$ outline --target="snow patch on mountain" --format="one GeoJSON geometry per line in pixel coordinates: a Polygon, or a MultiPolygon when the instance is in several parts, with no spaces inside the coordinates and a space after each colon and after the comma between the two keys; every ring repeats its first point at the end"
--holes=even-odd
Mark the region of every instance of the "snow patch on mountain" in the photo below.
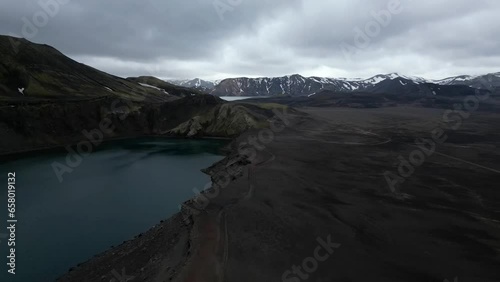
{"type": "MultiPolygon", "coordinates": [[[[200,89],[217,96],[269,96],[280,95],[303,96],[313,95],[324,89],[337,92],[366,91],[385,81],[393,81],[397,84],[403,87],[429,83],[443,85],[467,85],[473,87],[480,87],[478,78],[482,76],[474,76],[466,75],[447,78],[439,80],[430,80],[420,77],[403,75],[395,72],[393,73],[376,75],[367,79],[359,78],[350,78],[316,77],[318,76],[305,77],[297,74],[287,75],[280,77],[263,77],[253,78],[243,77],[212,81],[204,80],[198,78],[191,80],[172,82],[175,84],[187,87],[192,87],[200,89]]],[[[494,77],[493,80],[497,80],[500,76],[500,72],[489,75],[494,77]]]]}

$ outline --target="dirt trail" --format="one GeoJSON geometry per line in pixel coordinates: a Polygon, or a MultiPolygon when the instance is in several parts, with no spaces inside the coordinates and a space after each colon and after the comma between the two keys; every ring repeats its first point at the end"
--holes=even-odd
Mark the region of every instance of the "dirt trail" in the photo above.
{"type": "Polygon", "coordinates": [[[215,216],[211,215],[207,215],[201,218],[199,224],[202,228],[196,233],[200,235],[197,241],[201,242],[197,253],[191,259],[191,263],[187,271],[188,275],[183,281],[186,282],[223,282],[228,261],[229,253],[229,247],[228,224],[226,214],[230,210],[232,206],[237,205],[241,202],[250,200],[255,192],[255,188],[252,184],[251,172],[259,168],[272,162],[276,159],[275,155],[267,151],[263,151],[268,155],[268,157],[254,164],[247,165],[248,191],[238,199],[235,203],[229,204],[222,208],[215,216]]]}

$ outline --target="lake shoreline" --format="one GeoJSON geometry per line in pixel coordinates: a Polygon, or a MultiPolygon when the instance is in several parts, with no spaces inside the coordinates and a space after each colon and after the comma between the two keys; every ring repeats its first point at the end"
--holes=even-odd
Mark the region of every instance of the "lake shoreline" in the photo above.
{"type": "MultiPolygon", "coordinates": [[[[64,163],[68,155],[63,151],[46,154],[36,153],[30,156],[2,163],[2,171],[15,171],[18,175],[19,196],[22,201],[24,208],[19,211],[23,218],[23,223],[33,229],[33,233],[19,234],[26,238],[31,234],[36,238],[42,238],[46,246],[57,250],[59,244],[81,242],[81,244],[59,250],[59,256],[51,262],[41,262],[31,269],[27,269],[17,275],[23,281],[32,281],[38,273],[46,281],[52,281],[67,271],[68,268],[135,236],[151,228],[179,211],[178,205],[194,197],[193,188],[202,188],[211,182],[211,177],[203,170],[226,157],[220,149],[227,145],[226,140],[214,139],[198,139],[184,140],[176,138],[146,138],[122,139],[115,142],[109,142],[101,149],[92,153],[75,169],[75,173],[64,174],[64,181],[58,180],[52,172],[54,162],[64,163]],[[43,226],[49,226],[54,216],[69,223],[80,220],[70,231],[63,227],[54,229],[60,237],[57,241],[45,236],[46,232],[43,226]],[[94,228],[102,230],[102,232],[89,231],[94,228]],[[67,257],[67,261],[61,261],[58,257],[67,257]],[[103,222],[113,223],[103,226],[103,222]],[[115,215],[116,210],[123,211],[115,215]]],[[[32,257],[37,258],[51,254],[33,247],[37,240],[29,239],[18,249],[20,258],[32,257]]],[[[18,268],[27,264],[21,260],[18,268]]]]}
{"type": "MultiPolygon", "coordinates": [[[[271,161],[268,151],[260,151],[252,158],[241,153],[241,143],[251,149],[251,145],[246,142],[250,136],[260,133],[259,129],[250,129],[231,139],[231,142],[224,147],[225,158],[200,171],[211,177],[212,185],[197,196],[191,198],[183,203],[180,207],[180,211],[143,232],[117,246],[115,246],[72,268],[65,274],[60,277],[55,281],[93,281],[97,279],[107,281],[118,278],[113,274],[113,270],[124,269],[126,274],[130,272],[141,274],[140,281],[164,281],[182,279],[188,275],[189,269],[203,264],[196,255],[202,249],[216,247],[219,243],[212,240],[212,228],[219,228],[221,218],[214,220],[213,213],[218,214],[220,210],[233,205],[232,200],[226,199],[227,195],[232,193],[231,185],[240,180],[247,180],[252,167],[263,165],[271,161]],[[206,226],[207,222],[210,227],[206,226]]],[[[290,122],[295,123],[309,119],[302,114],[298,112],[293,114],[289,113],[290,122]]],[[[203,257],[202,260],[211,260],[214,258],[207,258],[203,257]]],[[[199,266],[205,268],[209,266],[199,266]]]]}
{"type": "MultiPolygon", "coordinates": [[[[180,211],[154,225],[150,228],[128,240],[127,240],[116,246],[112,246],[108,249],[83,262],[69,269],[67,273],[58,278],[56,281],[75,281],[81,279],[86,279],[87,273],[82,276],[77,273],[82,267],[100,271],[104,268],[109,268],[109,263],[120,260],[126,269],[132,269],[135,261],[126,258],[131,253],[138,252],[142,258],[147,253],[152,253],[145,257],[153,256],[158,252],[158,248],[164,249],[164,255],[169,255],[178,252],[179,245],[182,245],[183,253],[176,255],[176,260],[170,261],[168,265],[164,264],[165,257],[147,264],[152,267],[170,268],[173,275],[180,274],[176,272],[183,271],[183,264],[188,262],[192,251],[190,246],[195,246],[201,244],[198,228],[199,223],[196,218],[203,215],[206,211],[203,207],[200,210],[195,196],[182,203],[180,211]],[[146,245],[148,246],[147,250],[141,247],[146,245]],[[158,245],[157,248],[152,248],[151,245],[158,245]],[[162,261],[162,265],[157,264],[162,261]]],[[[239,154],[234,142],[241,138],[241,136],[234,138],[220,138],[216,137],[196,138],[195,140],[205,139],[233,140],[220,149],[225,157],[200,171],[209,176],[212,182],[212,186],[206,190],[201,192],[202,195],[216,189],[224,188],[235,180],[243,175],[243,170],[250,162],[246,161],[246,157],[239,154]],[[220,180],[214,177],[220,172],[226,172],[232,170],[230,181],[221,185],[220,180]]],[[[110,279],[116,278],[112,272],[108,273],[110,279]]],[[[181,137],[176,137],[173,139],[186,139],[181,137]]]]}

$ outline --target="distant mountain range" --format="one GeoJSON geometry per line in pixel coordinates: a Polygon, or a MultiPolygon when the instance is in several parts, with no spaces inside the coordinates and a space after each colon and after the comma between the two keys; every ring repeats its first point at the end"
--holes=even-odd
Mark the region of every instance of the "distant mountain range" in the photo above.
{"type": "Polygon", "coordinates": [[[181,86],[194,88],[218,96],[278,96],[282,95],[299,96],[306,96],[315,94],[322,90],[329,90],[337,92],[368,91],[366,92],[382,92],[388,87],[393,89],[400,88],[406,92],[410,89],[424,88],[429,89],[429,85],[462,85],[480,89],[500,87],[500,72],[477,76],[464,75],[437,80],[430,80],[418,77],[413,77],[397,74],[399,73],[380,74],[367,79],[328,78],[324,77],[305,77],[297,74],[280,77],[271,77],[249,78],[244,77],[236,78],[230,78],[218,81],[209,81],[200,79],[169,81],[172,83],[181,86]]]}
{"type": "Polygon", "coordinates": [[[47,45],[31,43],[27,40],[0,35],[0,99],[6,100],[27,99],[90,99],[111,96],[132,100],[165,101],[192,95],[207,93],[217,96],[270,96],[274,97],[285,96],[297,97],[314,95],[319,92],[328,91],[338,93],[364,92],[365,93],[402,94],[424,93],[430,95],[440,95],[441,90],[440,86],[460,86],[476,88],[500,88],[500,73],[494,73],[478,76],[465,75],[436,80],[407,76],[396,73],[380,74],[367,79],[328,78],[324,77],[306,77],[296,74],[278,77],[245,78],[229,78],[218,81],[208,81],[197,78],[190,80],[165,81],[152,77],[132,77],[125,79],[108,74],[70,59],[57,50],[47,45]],[[16,51],[12,47],[13,41],[17,47],[16,51]]]}

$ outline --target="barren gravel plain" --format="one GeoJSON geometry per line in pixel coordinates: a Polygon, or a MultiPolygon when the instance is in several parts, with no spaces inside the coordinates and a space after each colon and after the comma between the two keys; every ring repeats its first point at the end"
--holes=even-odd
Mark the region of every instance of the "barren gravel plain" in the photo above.
{"type": "Polygon", "coordinates": [[[150,230],[72,269],[59,281],[165,281],[214,282],[218,281],[261,282],[275,281],[294,282],[404,281],[427,282],[434,281],[487,282],[500,281],[500,192],[497,187],[500,177],[500,147],[499,114],[477,110],[466,117],[454,115],[452,120],[445,117],[445,110],[415,107],[392,107],[373,109],[329,108],[302,108],[277,117],[274,130],[248,132],[233,140],[226,159],[206,170],[214,179],[214,186],[197,199],[186,202],[182,212],[154,227],[150,230]]]}

